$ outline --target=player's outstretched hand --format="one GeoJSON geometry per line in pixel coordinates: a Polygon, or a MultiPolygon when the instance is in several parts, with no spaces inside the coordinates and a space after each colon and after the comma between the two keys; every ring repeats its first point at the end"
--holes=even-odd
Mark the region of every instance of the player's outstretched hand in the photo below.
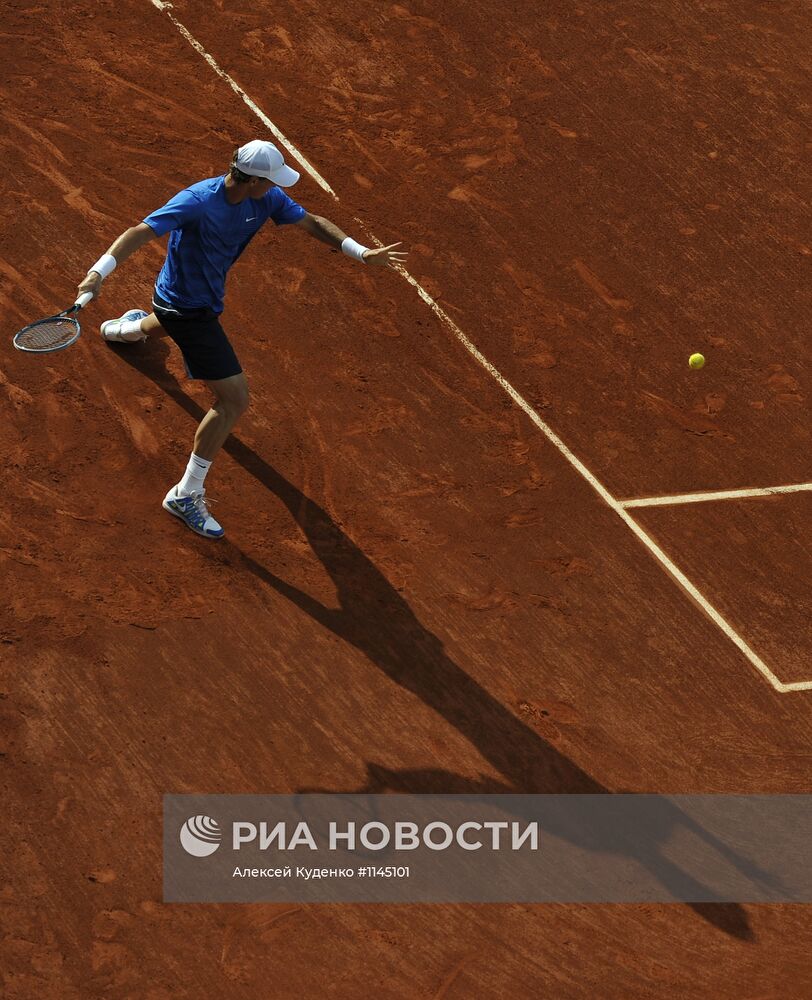
{"type": "Polygon", "coordinates": [[[78,296],[87,291],[92,292],[94,299],[99,297],[103,283],[103,279],[97,271],[90,271],[78,287],[78,296]]]}
{"type": "Polygon", "coordinates": [[[399,242],[394,244],[374,250],[370,250],[364,254],[364,260],[366,264],[381,266],[387,266],[393,269],[395,264],[405,265],[408,251],[400,251],[395,249],[403,245],[399,242]]]}

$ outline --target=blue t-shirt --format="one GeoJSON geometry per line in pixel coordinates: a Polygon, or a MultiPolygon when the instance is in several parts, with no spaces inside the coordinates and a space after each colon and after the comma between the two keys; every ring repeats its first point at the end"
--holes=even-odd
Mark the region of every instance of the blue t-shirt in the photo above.
{"type": "Polygon", "coordinates": [[[161,298],[180,309],[210,308],[216,313],[222,312],[227,272],[263,224],[270,218],[277,225],[297,222],[307,214],[305,209],[291,199],[278,187],[272,187],[262,199],[247,199],[233,206],[226,199],[225,175],[196,183],[180,192],[162,207],[143,220],[159,237],[170,231],[166,259],[156,281],[156,290],[161,298]]]}

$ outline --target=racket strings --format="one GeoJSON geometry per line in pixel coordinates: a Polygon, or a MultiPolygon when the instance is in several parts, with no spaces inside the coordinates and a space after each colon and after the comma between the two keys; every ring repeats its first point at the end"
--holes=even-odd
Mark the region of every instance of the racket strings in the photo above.
{"type": "Polygon", "coordinates": [[[44,351],[51,350],[68,345],[77,337],[79,329],[78,321],[68,318],[56,318],[37,323],[21,331],[16,338],[17,342],[21,348],[31,351],[44,351]]]}

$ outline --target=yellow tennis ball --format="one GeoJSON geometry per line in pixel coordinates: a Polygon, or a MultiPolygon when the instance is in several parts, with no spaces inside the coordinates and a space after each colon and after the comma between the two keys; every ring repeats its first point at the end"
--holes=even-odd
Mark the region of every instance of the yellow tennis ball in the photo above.
{"type": "Polygon", "coordinates": [[[690,356],[689,361],[689,366],[693,369],[701,369],[705,364],[705,360],[704,356],[700,353],[695,353],[690,356]]]}

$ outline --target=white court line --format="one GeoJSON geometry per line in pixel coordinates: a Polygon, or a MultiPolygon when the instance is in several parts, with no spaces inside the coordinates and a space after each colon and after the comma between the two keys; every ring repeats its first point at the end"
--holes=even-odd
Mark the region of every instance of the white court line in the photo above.
{"type": "MultiPolygon", "coordinates": [[[[431,296],[403,267],[395,267],[415,289],[420,297],[449,329],[478,363],[485,369],[604,501],[623,521],[680,587],[684,590],[770,684],[779,693],[802,690],[812,690],[812,680],[786,684],[779,679],[624,508],[624,503],[615,499],[601,483],[517,391],[485,357],[431,296]]],[[[244,91],[215,61],[170,11],[171,5],[160,0],[149,1],[167,15],[182,35],[211,67],[252,110],[318,184],[338,201],[338,197],[302,155],[286,138],[244,91]]],[[[378,246],[383,245],[360,220],[355,219],[378,246]]]]}
{"type": "Polygon", "coordinates": [[[698,503],[717,500],[757,497],[785,494],[806,491],[812,491],[812,483],[798,484],[761,488],[729,490],[644,498],[619,501],[624,509],[643,507],[698,503]]]}
{"type": "Polygon", "coordinates": [[[150,0],[158,10],[166,14],[182,35],[190,44],[245,103],[272,133],[277,140],[302,166],[319,185],[338,202],[338,197],[330,186],[298,150],[233,79],[229,74],[222,70],[216,62],[197,41],[186,28],[171,12],[173,5],[162,0],[150,0]]]}

